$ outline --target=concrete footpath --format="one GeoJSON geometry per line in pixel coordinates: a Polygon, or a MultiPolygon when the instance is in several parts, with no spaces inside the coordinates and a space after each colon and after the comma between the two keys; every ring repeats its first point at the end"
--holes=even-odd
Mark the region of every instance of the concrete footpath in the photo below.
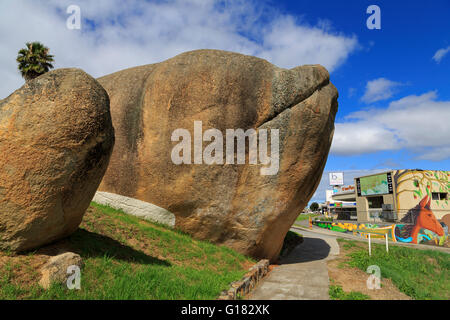
{"type": "Polygon", "coordinates": [[[302,230],[302,231],[291,229],[293,231],[302,234],[304,238],[304,242],[295,248],[288,256],[281,260],[280,265],[274,268],[266,278],[253,290],[247,299],[254,300],[325,300],[329,299],[329,279],[327,266],[326,264],[327,260],[332,259],[339,253],[339,246],[335,237],[302,230]]]}

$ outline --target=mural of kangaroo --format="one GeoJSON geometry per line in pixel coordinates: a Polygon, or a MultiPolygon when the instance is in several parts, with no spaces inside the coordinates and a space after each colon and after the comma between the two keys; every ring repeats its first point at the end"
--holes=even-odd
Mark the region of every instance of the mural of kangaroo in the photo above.
{"type": "MultiPolygon", "coordinates": [[[[444,236],[444,230],[441,224],[437,220],[434,215],[431,209],[431,200],[427,195],[421,200],[417,206],[408,211],[401,221],[407,223],[413,221],[413,225],[405,225],[401,230],[397,227],[395,232],[397,237],[400,241],[406,239],[400,239],[409,237],[411,238],[411,242],[417,244],[418,240],[419,231],[422,229],[426,229],[431,231],[435,233],[440,236],[444,236]]],[[[403,242],[409,242],[408,240],[403,242]]]]}

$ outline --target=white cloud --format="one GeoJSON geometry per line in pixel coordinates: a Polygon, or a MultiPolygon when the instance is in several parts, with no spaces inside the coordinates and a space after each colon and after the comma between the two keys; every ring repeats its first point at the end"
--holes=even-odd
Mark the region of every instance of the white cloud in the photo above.
{"type": "Polygon", "coordinates": [[[435,148],[425,149],[417,158],[417,159],[422,160],[430,160],[437,161],[446,160],[450,159],[450,145],[446,145],[441,148],[435,148]]]}
{"type": "Polygon", "coordinates": [[[448,48],[443,48],[438,50],[434,55],[432,59],[436,61],[434,62],[440,63],[443,58],[450,52],[450,46],[446,47],[448,48]]]}
{"type": "Polygon", "coordinates": [[[335,134],[333,139],[332,152],[342,155],[362,154],[380,151],[396,149],[396,142],[393,138],[393,133],[390,129],[385,127],[370,119],[362,119],[359,121],[355,122],[335,123],[335,134]]]}
{"type": "Polygon", "coordinates": [[[366,91],[361,99],[363,102],[370,103],[391,98],[394,94],[397,87],[402,85],[401,83],[392,81],[384,78],[380,78],[367,82],[366,87],[366,91]]]}
{"type": "Polygon", "coordinates": [[[344,155],[362,154],[382,151],[406,149],[417,155],[416,158],[437,161],[450,158],[450,127],[448,123],[450,116],[450,101],[438,101],[436,92],[429,92],[419,96],[413,95],[391,102],[387,108],[374,108],[364,111],[359,111],[348,115],[345,122],[337,123],[331,151],[335,154],[344,155]]]}
{"type": "Polygon", "coordinates": [[[130,0],[126,1],[115,0],[79,1],[66,0],[32,1],[17,0],[0,2],[0,36],[2,43],[0,50],[0,72],[3,77],[3,84],[0,90],[0,98],[4,97],[22,85],[23,81],[16,69],[15,59],[18,51],[28,41],[40,41],[50,48],[51,53],[55,55],[55,67],[80,67],[95,77],[97,77],[129,67],[161,61],[185,51],[204,48],[229,50],[262,57],[279,66],[289,68],[303,64],[320,63],[332,71],[347,59],[348,55],[358,47],[358,42],[355,36],[344,35],[332,31],[323,23],[317,26],[309,26],[289,15],[279,13],[268,5],[254,1],[250,2],[239,0],[225,1],[201,0],[147,1],[130,0]],[[70,4],[77,4],[81,7],[82,30],[70,30],[66,28],[67,8],[70,4]]]}
{"type": "Polygon", "coordinates": [[[297,66],[300,59],[303,64],[315,64],[319,61],[330,70],[334,70],[339,65],[346,60],[349,54],[356,47],[356,39],[337,34],[328,33],[325,24],[320,24],[323,28],[298,25],[292,17],[287,16],[275,20],[264,34],[263,39],[263,44],[261,51],[258,55],[280,66],[291,67],[297,66]]]}

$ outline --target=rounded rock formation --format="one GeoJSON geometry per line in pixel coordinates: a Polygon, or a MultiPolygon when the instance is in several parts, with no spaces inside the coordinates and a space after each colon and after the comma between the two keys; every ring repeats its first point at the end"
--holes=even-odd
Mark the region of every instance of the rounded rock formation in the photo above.
{"type": "Polygon", "coordinates": [[[96,80],[79,69],[57,69],[28,82],[5,99],[0,101],[0,249],[9,249],[15,251],[32,249],[69,235],[76,230],[105,173],[114,144],[114,134],[109,107],[109,98],[106,92],[96,80]]]}
{"type": "MultiPolygon", "coordinates": [[[[110,96],[112,118],[116,133],[116,145],[108,168],[99,190],[119,194],[152,203],[174,213],[176,227],[198,238],[229,246],[247,255],[274,260],[278,255],[287,232],[318,186],[331,144],[337,107],[337,90],[329,81],[329,73],[320,65],[301,66],[288,70],[277,67],[262,59],[235,53],[216,50],[198,50],[185,53],[160,63],[127,69],[98,79],[110,96]],[[279,157],[273,157],[273,161],[279,160],[278,169],[265,176],[260,169],[269,167],[261,162],[250,164],[247,142],[245,164],[225,164],[225,138],[227,129],[254,129],[258,136],[265,128],[269,138],[276,128],[279,134],[279,157]],[[201,157],[196,159],[194,125],[201,122],[202,132],[215,128],[223,134],[223,164],[205,164],[201,157]],[[192,146],[188,161],[178,164],[172,158],[173,148],[179,143],[171,140],[176,129],[187,129],[190,134],[192,146]]],[[[204,140],[200,154],[211,143],[204,140]]],[[[271,143],[268,143],[268,154],[271,154],[271,143]]]]}

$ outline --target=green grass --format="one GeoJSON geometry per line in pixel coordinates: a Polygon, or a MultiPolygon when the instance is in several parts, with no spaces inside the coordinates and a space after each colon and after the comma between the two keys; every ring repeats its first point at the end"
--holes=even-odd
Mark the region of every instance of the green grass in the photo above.
{"type": "Polygon", "coordinates": [[[216,299],[221,291],[229,288],[230,283],[240,279],[254,261],[224,246],[218,246],[208,242],[195,240],[187,234],[139,219],[108,207],[92,203],[85,216],[82,224],[76,232],[62,242],[61,246],[81,255],[85,264],[81,271],[81,290],[68,290],[65,285],[54,284],[49,290],[44,290],[38,285],[39,273],[34,266],[44,257],[40,251],[23,255],[14,255],[2,264],[1,260],[7,256],[0,256],[0,299],[216,299]]]}
{"type": "Polygon", "coordinates": [[[331,300],[370,300],[369,296],[357,291],[345,292],[344,291],[340,285],[330,285],[329,290],[329,295],[331,300]]]}
{"type": "Polygon", "coordinates": [[[372,256],[368,256],[368,251],[367,244],[360,242],[341,239],[337,240],[343,244],[345,248],[353,250],[347,255],[350,259],[348,265],[359,268],[365,272],[370,265],[376,265],[380,267],[382,277],[389,278],[400,291],[413,298],[423,300],[427,299],[440,300],[446,300],[450,299],[450,255],[446,253],[432,250],[422,250],[398,246],[389,246],[389,253],[386,253],[384,245],[372,244],[372,256]]]}
{"type": "Polygon", "coordinates": [[[314,218],[320,215],[318,214],[301,214],[297,217],[296,221],[302,221],[307,220],[311,217],[312,218],[314,218]]]}

